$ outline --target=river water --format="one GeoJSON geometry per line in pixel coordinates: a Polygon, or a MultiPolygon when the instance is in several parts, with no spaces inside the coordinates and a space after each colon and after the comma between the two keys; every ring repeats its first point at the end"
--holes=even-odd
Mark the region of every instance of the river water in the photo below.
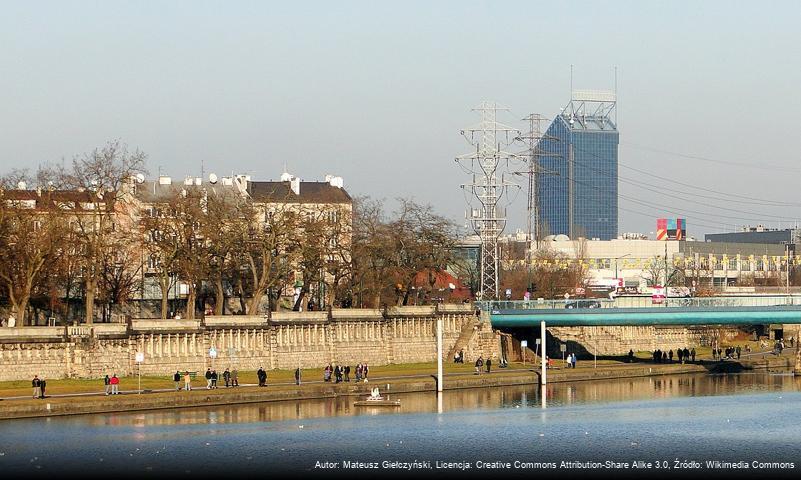
{"type": "Polygon", "coordinates": [[[416,475],[453,474],[457,476],[517,475],[562,478],[568,472],[599,473],[609,466],[653,476],[670,469],[672,478],[696,477],[705,472],[778,476],[796,475],[801,465],[801,379],[785,374],[747,373],[727,375],[686,375],[555,384],[547,386],[547,408],[542,408],[540,386],[475,389],[445,392],[439,403],[435,393],[397,394],[403,406],[396,410],[354,407],[350,398],[16,420],[0,421],[0,474],[55,477],[77,472],[93,477],[225,477],[234,472],[287,472],[381,477],[406,472],[416,475]],[[380,470],[357,470],[342,462],[376,463],[380,470]],[[730,462],[718,469],[708,461],[730,462]],[[611,461],[630,463],[626,465],[604,463],[611,461]],[[386,462],[417,462],[411,465],[386,462]],[[458,462],[451,466],[436,462],[458,462]]]}

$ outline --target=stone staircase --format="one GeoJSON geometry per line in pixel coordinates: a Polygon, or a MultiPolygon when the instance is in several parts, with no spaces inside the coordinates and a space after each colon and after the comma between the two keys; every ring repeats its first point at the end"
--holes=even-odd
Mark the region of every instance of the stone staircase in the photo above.
{"type": "Polygon", "coordinates": [[[454,343],[452,347],[448,352],[444,360],[452,360],[455,354],[466,347],[466,346],[472,337],[478,326],[478,322],[474,321],[466,321],[463,325],[459,336],[454,343]]]}

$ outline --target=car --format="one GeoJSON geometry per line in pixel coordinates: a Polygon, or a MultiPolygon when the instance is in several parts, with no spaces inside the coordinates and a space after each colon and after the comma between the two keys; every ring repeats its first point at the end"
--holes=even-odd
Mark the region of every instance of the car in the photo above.
{"type": "Polygon", "coordinates": [[[566,309],[583,308],[601,308],[601,304],[598,300],[584,299],[579,300],[571,301],[566,302],[565,307],[566,309]]]}

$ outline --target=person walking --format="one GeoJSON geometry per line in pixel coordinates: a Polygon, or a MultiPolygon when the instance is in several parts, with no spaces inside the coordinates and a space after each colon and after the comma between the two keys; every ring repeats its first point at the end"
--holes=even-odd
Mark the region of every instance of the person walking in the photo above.
{"type": "Polygon", "coordinates": [[[184,385],[185,391],[191,391],[191,379],[190,375],[188,371],[186,371],[184,375],[184,385]]]}
{"type": "Polygon", "coordinates": [[[672,349],[670,349],[668,354],[669,362],[672,363],[673,361],[673,359],[674,353],[672,349]]]}
{"type": "Polygon", "coordinates": [[[212,376],[211,369],[209,368],[207,368],[207,373],[206,371],[205,376],[207,383],[207,389],[211,389],[212,383],[212,376]]]}
{"type": "Polygon", "coordinates": [[[226,368],[223,374],[223,378],[225,383],[225,387],[229,389],[230,384],[231,374],[229,370],[229,368],[226,368]]]}
{"type": "Polygon", "coordinates": [[[237,387],[239,386],[238,379],[238,370],[235,366],[231,373],[231,377],[232,387],[237,387]]]}
{"type": "Polygon", "coordinates": [[[330,362],[324,369],[324,382],[330,382],[332,373],[332,370],[333,372],[330,362]]]}
{"type": "Polygon", "coordinates": [[[488,358],[486,361],[486,372],[489,373],[491,372],[491,365],[492,363],[491,358],[488,358]]]}
{"type": "Polygon", "coordinates": [[[180,390],[181,375],[179,371],[176,371],[174,375],[173,374],[173,379],[175,386],[175,390],[178,391],[180,390]]]}
{"type": "Polygon", "coordinates": [[[346,382],[350,382],[350,373],[351,369],[349,365],[346,365],[344,368],[344,381],[346,382]]]}
{"type": "Polygon", "coordinates": [[[577,358],[575,353],[573,353],[572,352],[571,357],[572,368],[575,369],[576,367],[577,358]]]}
{"type": "Polygon", "coordinates": [[[40,380],[37,375],[35,375],[32,381],[33,394],[33,398],[36,399],[41,395],[41,389],[40,380]]]}
{"type": "Polygon", "coordinates": [[[111,391],[111,395],[115,395],[119,394],[119,379],[116,375],[116,373],[114,373],[110,379],[111,391]]]}
{"type": "Polygon", "coordinates": [[[355,376],[355,380],[357,383],[361,381],[362,377],[363,368],[361,363],[360,363],[356,365],[355,376]]]}
{"type": "Polygon", "coordinates": [[[40,380],[40,398],[46,398],[46,382],[45,378],[42,377],[40,380]]]}
{"type": "Polygon", "coordinates": [[[738,345],[736,348],[736,355],[738,360],[740,359],[741,355],[741,347],[738,345]]]}
{"type": "Polygon", "coordinates": [[[215,389],[217,388],[218,376],[216,370],[212,370],[211,375],[211,379],[212,383],[211,388],[215,389]]]}
{"type": "Polygon", "coordinates": [[[363,366],[363,375],[364,381],[366,384],[368,380],[369,368],[369,367],[367,363],[364,363],[363,366]]]}
{"type": "Polygon", "coordinates": [[[684,358],[683,349],[679,348],[676,353],[677,353],[677,355],[679,363],[683,364],[684,362],[684,358]]]}
{"type": "Polygon", "coordinates": [[[264,367],[260,367],[257,372],[258,386],[261,387],[265,386],[266,382],[266,377],[267,377],[266,373],[263,368],[264,367]]]}
{"type": "Polygon", "coordinates": [[[633,349],[630,349],[629,353],[628,354],[628,363],[632,363],[633,362],[634,354],[633,349]]]}
{"type": "Polygon", "coordinates": [[[105,395],[109,395],[111,390],[110,383],[110,378],[106,373],[104,380],[105,395]]]}
{"type": "Polygon", "coordinates": [[[300,385],[301,384],[301,380],[302,374],[300,367],[298,367],[295,371],[294,376],[296,385],[300,385]]]}
{"type": "Polygon", "coordinates": [[[690,352],[691,358],[693,363],[696,359],[696,351],[694,347],[693,348],[690,352]]]}
{"type": "Polygon", "coordinates": [[[483,356],[480,355],[478,359],[476,360],[475,365],[475,370],[477,375],[481,375],[481,370],[483,366],[483,356]]]}

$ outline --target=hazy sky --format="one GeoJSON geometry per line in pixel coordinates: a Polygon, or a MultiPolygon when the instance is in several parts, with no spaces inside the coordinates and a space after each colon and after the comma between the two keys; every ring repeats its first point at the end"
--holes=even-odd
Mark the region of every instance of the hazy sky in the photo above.
{"type": "MultiPolygon", "coordinates": [[[[479,119],[470,109],[484,100],[494,100],[512,109],[502,120],[523,128],[519,120],[532,111],[552,118],[569,100],[569,69],[574,64],[574,88],[612,89],[614,65],[618,71],[621,180],[620,231],[654,232],[656,217],[684,214],[694,235],[749,223],[787,224],[801,218],[799,113],[801,109],[801,2],[601,2],[587,2],[399,2],[109,2],[0,2],[0,172],[62,160],[117,138],[148,153],[150,174],[199,175],[203,161],[206,174],[250,173],[256,179],[277,179],[284,167],[306,180],[320,180],[327,172],[343,176],[349,193],[387,198],[413,196],[463,223],[465,204],[460,184],[469,180],[452,159],[470,148],[458,132],[479,119]],[[650,174],[674,179],[690,186],[669,183],[650,174]],[[651,191],[632,185],[637,181],[649,182],[651,191]],[[797,204],[767,206],[765,200],[797,204]],[[692,189],[698,185],[720,193],[692,189]]],[[[516,225],[522,225],[523,195],[512,192],[516,199],[508,210],[516,225]]]]}

